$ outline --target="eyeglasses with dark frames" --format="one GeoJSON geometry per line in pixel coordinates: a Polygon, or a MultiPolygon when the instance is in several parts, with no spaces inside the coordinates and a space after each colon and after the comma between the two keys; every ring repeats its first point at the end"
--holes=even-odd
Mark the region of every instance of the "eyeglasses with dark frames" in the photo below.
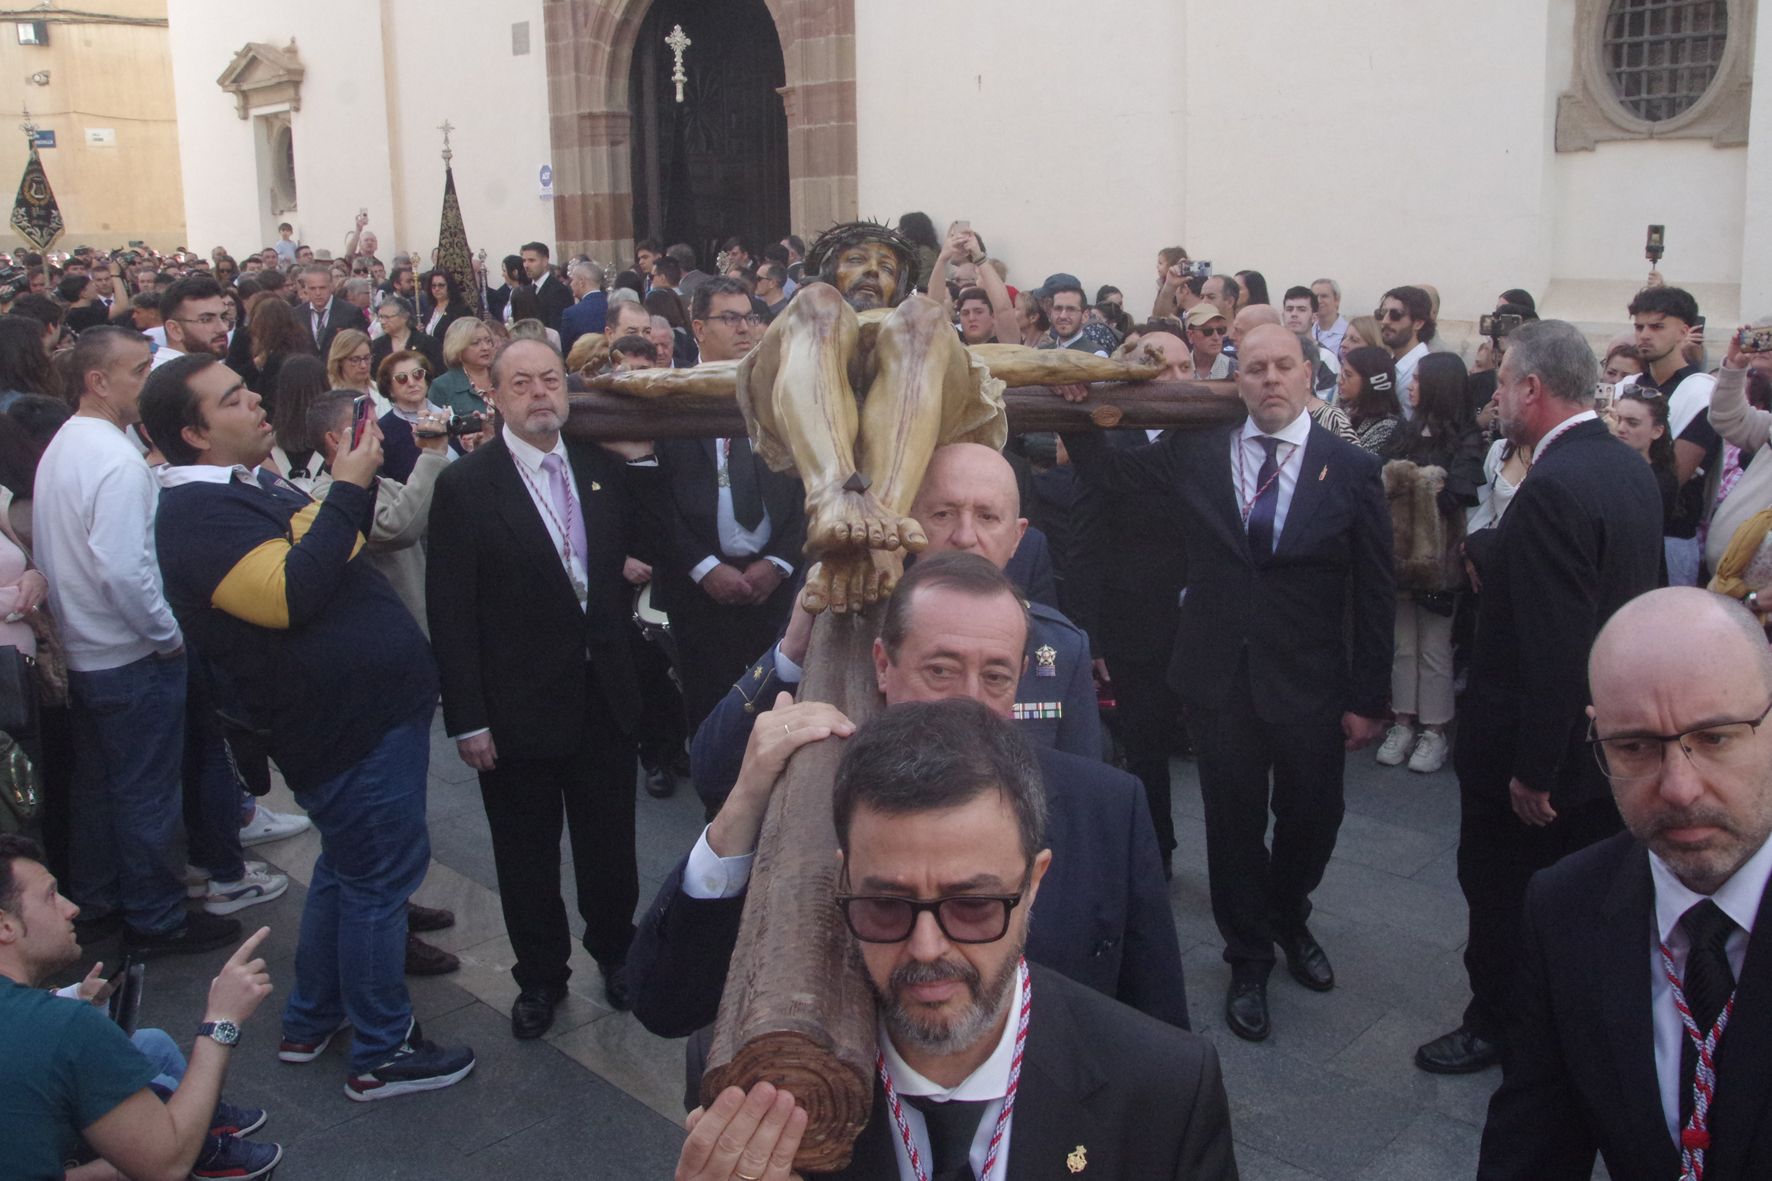
{"type": "Polygon", "coordinates": [[[1397,308],[1387,309],[1380,309],[1373,311],[1374,319],[1381,322],[1387,321],[1394,322],[1401,322],[1411,318],[1406,310],[1397,308]]]}
{"type": "Polygon", "coordinates": [[[1012,911],[1024,897],[1027,880],[1024,876],[1023,889],[1008,895],[965,894],[922,900],[890,895],[866,895],[841,892],[834,897],[852,934],[861,942],[884,944],[900,943],[910,938],[922,912],[932,913],[944,937],[956,944],[990,944],[1002,939],[1007,933],[1012,911]]]}
{"type": "Polygon", "coordinates": [[[1695,768],[1725,770],[1753,761],[1756,756],[1751,739],[1772,712],[1771,702],[1756,719],[1711,723],[1672,735],[1628,734],[1600,737],[1595,734],[1595,725],[1590,720],[1588,742],[1603,773],[1612,780],[1629,782],[1654,777],[1662,771],[1667,744],[1677,744],[1695,768]]]}

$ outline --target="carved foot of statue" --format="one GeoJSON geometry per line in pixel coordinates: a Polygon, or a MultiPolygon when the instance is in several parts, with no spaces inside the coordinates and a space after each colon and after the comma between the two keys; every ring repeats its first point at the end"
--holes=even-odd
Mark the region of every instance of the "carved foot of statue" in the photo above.
{"type": "Polygon", "coordinates": [[[837,614],[857,612],[888,597],[903,573],[903,550],[870,549],[854,553],[830,555],[809,567],[800,603],[812,615],[828,609],[837,614]]]}
{"type": "Polygon", "coordinates": [[[850,484],[823,492],[809,492],[806,554],[816,558],[865,550],[905,550],[916,553],[927,545],[927,535],[914,518],[891,513],[871,492],[852,488],[858,481],[852,477],[850,484]]]}

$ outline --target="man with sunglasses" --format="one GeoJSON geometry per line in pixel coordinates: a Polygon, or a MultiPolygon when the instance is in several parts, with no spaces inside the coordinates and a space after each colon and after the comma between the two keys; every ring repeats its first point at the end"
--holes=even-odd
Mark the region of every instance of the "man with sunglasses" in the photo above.
{"type": "MultiPolygon", "coordinates": [[[[1188,1026],[1182,964],[1142,785],[1130,776],[1096,761],[1040,747],[1035,752],[1051,809],[1054,859],[1040,921],[1032,930],[1029,954],[1035,961],[1178,1028],[1188,1026]]],[[[854,730],[837,709],[821,702],[795,702],[783,691],[771,711],[756,715],[735,787],[688,857],[666,882],[642,923],[629,961],[636,1017],[659,1036],[686,1036],[714,1019],[737,933],[752,860],[770,797],[791,753],[809,743],[854,730]]],[[[888,603],[874,651],[876,680],[889,712],[909,702],[970,698],[1011,719],[1026,655],[1027,610],[1007,577],[985,557],[965,552],[925,556],[911,567],[888,603]]]]}
{"type": "Polygon", "coordinates": [[[1233,360],[1222,351],[1229,331],[1229,321],[1212,302],[1201,301],[1186,315],[1188,342],[1193,354],[1196,374],[1200,380],[1221,380],[1230,378],[1235,372],[1233,360]]]}
{"type": "MultiPolygon", "coordinates": [[[[879,1006],[879,1047],[872,1113],[840,1178],[1000,1178],[1093,1170],[1107,1177],[1216,1179],[1236,1177],[1228,1108],[1215,1050],[1204,1040],[1136,1014],[1039,963],[1029,937],[1045,923],[1058,884],[1051,878],[1066,852],[1051,847],[1063,823],[1050,816],[1040,768],[1015,728],[980,702],[944,700],[895,706],[863,727],[848,746],[835,776],[833,811],[842,864],[835,904],[857,942],[860,969],[879,1006]]],[[[732,1087],[693,1119],[677,1176],[699,1178],[785,1179],[804,1124],[789,1095],[764,1082],[747,1095],[732,1087]]]]}
{"type": "Polygon", "coordinates": [[[1515,446],[1532,447],[1533,463],[1499,528],[1472,535],[1465,547],[1483,588],[1454,762],[1462,795],[1457,874],[1470,912],[1464,959],[1473,994],[1459,1027],[1419,1047],[1414,1060],[1423,1071],[1454,1074],[1481,1071],[1501,1060],[1511,984],[1521,947],[1520,918],[1531,874],[1619,830],[1619,815],[1600,769],[1583,749],[1584,709],[1589,703],[1586,663],[1593,637],[1620,606],[1662,581],[1662,513],[1657,483],[1643,460],[1614,437],[1592,409],[1599,365],[1579,328],[1547,319],[1511,331],[1495,387],[1500,431],[1515,446]]]}
{"type": "Polygon", "coordinates": [[[1479,1181],[1586,1181],[1598,1152],[1614,1181],[1680,1177],[1726,1179],[1772,1177],[1772,1125],[1762,1115],[1772,1090],[1765,1064],[1772,1049],[1772,961],[1754,944],[1772,876],[1772,742],[1766,722],[1772,710],[1772,657],[1757,619],[1728,598],[1689,587],[1648,592],[1620,608],[1596,639],[1589,662],[1588,751],[1571,751],[1603,774],[1628,831],[1573,855],[1535,876],[1527,895],[1502,1085],[1491,1101],[1478,1170],[1479,1181]]]}
{"type": "MultiPolygon", "coordinates": [[[[1430,350],[1428,342],[1435,334],[1430,296],[1419,287],[1403,286],[1387,291],[1374,313],[1383,346],[1389,349],[1393,355],[1397,378],[1397,390],[1405,392],[1419,362],[1430,350]]],[[[1412,412],[1406,397],[1401,399],[1404,418],[1409,418],[1412,412]]]]}

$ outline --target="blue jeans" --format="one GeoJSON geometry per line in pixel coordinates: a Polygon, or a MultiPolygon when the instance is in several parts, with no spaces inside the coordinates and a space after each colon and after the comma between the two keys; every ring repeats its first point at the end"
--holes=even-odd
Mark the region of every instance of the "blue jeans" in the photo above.
{"type": "Polygon", "coordinates": [[[163,1091],[163,1099],[178,1088],[188,1064],[175,1042],[165,1031],[154,1028],[142,1028],[132,1035],[131,1041],[158,1072],[150,1084],[158,1091],[163,1091]]]}
{"type": "Polygon", "coordinates": [[[412,1012],[405,979],[406,903],[425,876],[430,855],[425,813],[431,709],[421,715],[389,731],[365,759],[332,779],[294,793],[320,834],[322,851],[314,866],[297,947],[295,985],[282,1017],[285,1036],[298,1042],[319,1042],[348,1018],[355,1030],[351,1067],[360,1073],[381,1064],[406,1037],[412,1012]]]}
{"type": "Polygon", "coordinates": [[[69,672],[77,755],[72,791],[71,898],[91,917],[121,913],[130,927],[143,934],[163,934],[179,929],[185,921],[183,873],[175,855],[180,818],[187,670],[184,655],[169,659],[150,656],[121,667],[95,672],[69,672]]]}

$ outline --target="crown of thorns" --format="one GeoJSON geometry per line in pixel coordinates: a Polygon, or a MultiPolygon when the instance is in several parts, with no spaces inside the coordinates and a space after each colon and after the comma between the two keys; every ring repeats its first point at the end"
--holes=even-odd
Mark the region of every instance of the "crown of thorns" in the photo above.
{"type": "Polygon", "coordinates": [[[894,251],[900,257],[903,273],[898,286],[900,294],[916,289],[918,281],[916,248],[909,240],[889,226],[873,221],[855,221],[833,225],[818,236],[805,256],[806,269],[822,278],[835,279],[835,258],[848,247],[869,242],[878,243],[894,251]]]}

